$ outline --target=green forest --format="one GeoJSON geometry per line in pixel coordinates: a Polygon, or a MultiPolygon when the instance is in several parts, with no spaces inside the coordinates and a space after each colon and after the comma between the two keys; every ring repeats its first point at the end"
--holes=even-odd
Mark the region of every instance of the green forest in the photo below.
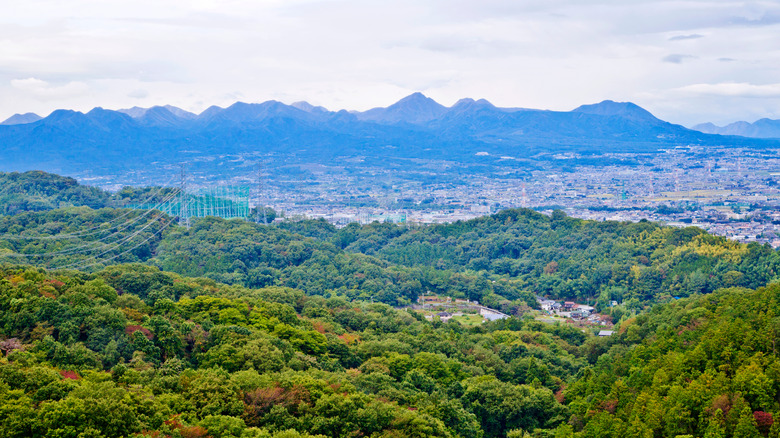
{"type": "Polygon", "coordinates": [[[7,437],[472,437],[780,437],[780,363],[776,345],[780,330],[780,285],[777,252],[767,246],[739,244],[694,228],[672,228],[649,222],[596,222],[570,218],[558,210],[549,216],[527,209],[508,210],[470,221],[434,226],[354,224],[338,229],[323,221],[285,221],[266,226],[239,219],[202,218],[186,228],[161,212],[121,208],[147,198],[163,199],[172,189],[129,187],[112,194],[54,174],[0,174],[0,436],[7,437]],[[426,293],[478,301],[513,317],[471,326],[429,319],[409,306],[426,293]],[[613,336],[597,337],[594,330],[536,320],[537,296],[592,304],[615,323],[613,336]]]}

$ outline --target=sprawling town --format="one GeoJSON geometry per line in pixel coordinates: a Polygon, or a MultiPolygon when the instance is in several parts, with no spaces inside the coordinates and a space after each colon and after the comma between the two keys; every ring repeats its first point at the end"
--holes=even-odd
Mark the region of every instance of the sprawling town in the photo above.
{"type": "MultiPolygon", "coordinates": [[[[419,225],[454,222],[482,216],[507,208],[526,207],[548,214],[559,208],[572,217],[602,221],[654,221],[673,226],[693,226],[742,242],[756,242],[780,248],[780,150],[761,150],[684,146],[648,154],[617,153],[587,156],[572,153],[536,156],[531,159],[482,155],[486,165],[442,160],[417,160],[379,163],[367,158],[346,158],[338,165],[290,162],[283,157],[263,157],[267,164],[260,175],[246,171],[258,156],[219,157],[227,162],[244,163],[238,170],[204,168],[189,175],[188,188],[193,189],[229,184],[249,188],[251,206],[264,205],[274,210],[276,220],[321,219],[340,227],[355,222],[366,224],[376,221],[419,225]]],[[[86,174],[78,176],[81,180],[110,189],[117,189],[129,181],[136,186],[161,181],[160,175],[133,180],[134,175],[92,178],[86,174]]]]}
{"type": "MultiPolygon", "coordinates": [[[[557,155],[550,159],[533,161],[533,166],[512,167],[512,157],[502,157],[492,173],[473,174],[456,181],[430,182],[418,171],[389,171],[378,168],[363,168],[363,174],[350,173],[320,165],[307,168],[308,180],[299,183],[269,180],[267,184],[267,204],[288,218],[321,218],[338,226],[353,222],[369,223],[374,221],[416,224],[446,223],[478,217],[504,208],[525,207],[548,213],[555,209],[563,209],[569,216],[597,220],[636,221],[645,220],[657,221],[676,226],[698,226],[712,233],[740,241],[780,246],[780,151],[755,151],[735,149],[704,150],[695,146],[663,151],[658,154],[611,154],[587,158],[572,154],[557,155]],[[370,178],[384,182],[380,184],[360,184],[370,178]]],[[[435,175],[437,168],[457,165],[453,163],[430,162],[430,175],[435,175]]]]}

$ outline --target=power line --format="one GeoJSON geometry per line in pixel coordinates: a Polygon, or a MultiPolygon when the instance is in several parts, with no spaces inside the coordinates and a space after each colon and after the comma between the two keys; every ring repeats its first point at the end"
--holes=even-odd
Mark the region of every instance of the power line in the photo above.
{"type": "MultiPolygon", "coordinates": [[[[139,219],[148,215],[155,211],[157,206],[155,208],[148,210],[144,213],[136,217],[133,221],[129,221],[124,224],[114,232],[100,239],[91,241],[83,245],[66,249],[59,251],[52,251],[40,253],[24,253],[2,254],[0,257],[10,257],[14,258],[29,257],[46,257],[67,254],[74,254],[96,250],[100,250],[99,244],[114,236],[121,234],[121,231],[128,228],[139,219]]],[[[175,197],[178,193],[174,193],[167,196],[158,206],[163,204],[169,201],[175,197]]],[[[140,230],[147,229],[150,224],[155,222],[156,218],[144,226],[140,230]]],[[[108,243],[103,246],[115,245],[125,240],[121,238],[119,242],[108,243]]]]}
{"type": "MultiPolygon", "coordinates": [[[[98,254],[92,257],[97,258],[101,257],[118,249],[120,249],[121,245],[130,241],[152,225],[156,223],[162,216],[157,216],[151,221],[142,228],[130,235],[120,241],[113,243],[114,247],[98,254]]],[[[66,268],[80,264],[80,262],[70,264],[63,267],[66,268]]]]}
{"type": "MultiPolygon", "coordinates": [[[[171,178],[162,185],[157,187],[157,189],[150,195],[146,199],[142,201],[140,205],[145,205],[158,196],[162,194],[163,190],[169,189],[168,185],[175,179],[171,178]]],[[[128,211],[122,215],[118,217],[113,219],[109,223],[113,222],[126,216],[130,214],[134,209],[128,208],[128,211]]],[[[102,227],[105,224],[102,224],[83,231],[88,231],[102,227]]],[[[78,236],[85,235],[84,233],[80,232],[71,234],[69,235],[78,236]]],[[[161,206],[166,202],[162,201],[153,208],[161,206]]],[[[128,207],[119,207],[122,208],[126,208],[128,207]]]]}
{"type": "MultiPolygon", "coordinates": [[[[155,235],[160,234],[169,226],[175,221],[169,220],[161,229],[154,233],[148,238],[131,248],[123,252],[108,258],[91,263],[82,265],[67,269],[74,269],[81,270],[85,268],[104,263],[110,261],[128,253],[134,250],[144,244],[150,241],[155,235]]],[[[65,269],[67,268],[58,268],[61,269],[65,269]]]]}
{"type": "MultiPolygon", "coordinates": [[[[107,222],[104,222],[89,228],[73,233],[62,233],[52,236],[31,236],[9,235],[1,235],[0,238],[5,239],[36,240],[54,240],[76,238],[96,234],[97,234],[106,230],[98,230],[100,228],[106,228],[108,224],[118,221],[126,217],[135,212],[135,209],[127,209],[127,211],[121,215],[114,218],[107,222]],[[89,231],[97,230],[94,233],[89,231]]],[[[159,195],[166,187],[161,185],[154,193],[145,199],[142,203],[142,205],[147,203],[159,195]]],[[[162,206],[165,202],[161,202],[151,209],[153,209],[162,206]]],[[[138,217],[136,216],[135,218],[129,221],[131,223],[137,221],[138,217]]],[[[170,179],[165,185],[169,184],[174,179],[170,179]]],[[[127,221],[121,225],[125,225],[129,223],[127,221]]]]}
{"type": "MultiPolygon", "coordinates": [[[[81,252],[80,249],[85,248],[94,247],[99,243],[103,242],[116,235],[120,234],[122,230],[129,228],[134,223],[138,221],[138,219],[142,218],[152,213],[157,208],[155,207],[138,216],[131,221],[126,222],[114,232],[97,240],[90,241],[84,245],[79,246],[60,251],[53,251],[42,253],[32,253],[28,254],[18,253],[5,255],[9,257],[22,257],[27,256],[31,257],[52,255],[69,254],[67,253],[81,252]]],[[[175,192],[162,200],[161,205],[176,196],[175,192]]]]}

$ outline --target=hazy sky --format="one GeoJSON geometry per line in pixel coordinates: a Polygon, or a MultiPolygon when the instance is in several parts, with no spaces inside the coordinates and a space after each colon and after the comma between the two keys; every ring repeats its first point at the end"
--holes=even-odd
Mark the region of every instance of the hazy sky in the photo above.
{"type": "Polygon", "coordinates": [[[274,99],[287,103],[303,100],[332,109],[363,109],[388,105],[417,90],[448,106],[461,97],[485,98],[499,106],[569,110],[581,104],[607,99],[636,102],[661,118],[686,125],[707,121],[719,123],[780,117],[780,2],[621,0],[196,0],[100,0],[4,0],[0,20],[0,121],[14,113],[35,112],[44,116],[58,107],[85,111],[98,105],[109,109],[172,104],[197,113],[211,105],[226,106],[236,101],[257,102],[274,99]]]}

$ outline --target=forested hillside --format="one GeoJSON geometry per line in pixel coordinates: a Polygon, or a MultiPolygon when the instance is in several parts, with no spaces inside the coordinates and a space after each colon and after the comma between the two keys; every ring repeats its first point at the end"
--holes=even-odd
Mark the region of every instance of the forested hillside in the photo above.
{"type": "MultiPolygon", "coordinates": [[[[754,244],[746,245],[708,234],[701,229],[692,227],[681,229],[648,222],[628,223],[587,221],[568,217],[558,210],[550,217],[527,210],[506,210],[497,214],[465,222],[422,228],[387,238],[388,232],[373,232],[382,227],[364,227],[356,233],[357,239],[346,248],[375,255],[392,262],[408,266],[429,266],[460,271],[479,271],[514,279],[529,290],[552,297],[595,301],[598,306],[605,307],[611,299],[626,303],[629,308],[637,309],[647,302],[667,301],[671,298],[711,292],[721,287],[742,286],[756,288],[766,284],[780,274],[780,256],[771,248],[754,244]]],[[[350,232],[346,227],[341,234],[350,232]]]]}
{"type": "Polygon", "coordinates": [[[39,171],[29,171],[24,173],[14,172],[5,173],[0,171],[0,215],[12,215],[24,212],[39,211],[45,211],[63,208],[85,206],[95,209],[110,207],[122,207],[135,204],[148,204],[155,205],[175,193],[178,189],[157,187],[146,187],[140,188],[126,187],[113,194],[99,188],[80,184],[75,179],[39,171]]]}
{"type": "Polygon", "coordinates": [[[419,315],[380,304],[352,303],[342,298],[311,297],[295,289],[275,287],[254,289],[218,284],[211,280],[182,277],[141,265],[120,265],[92,274],[73,272],[51,273],[36,269],[8,268],[0,272],[0,348],[5,355],[0,361],[0,435],[7,437],[52,436],[199,436],[230,437],[299,436],[288,430],[334,437],[356,436],[419,437],[431,436],[498,437],[513,429],[553,428],[569,419],[568,409],[556,400],[555,394],[583,365],[580,349],[587,337],[575,328],[515,320],[467,330],[457,324],[428,323],[419,315]]]}
{"type": "Polygon", "coordinates": [[[557,210],[551,217],[529,210],[508,210],[472,221],[426,227],[374,223],[364,226],[353,224],[339,230],[321,221],[286,222],[269,227],[240,220],[198,219],[187,230],[159,212],[115,209],[72,208],[46,212],[30,212],[0,217],[0,258],[9,263],[27,262],[41,267],[98,269],[111,263],[144,262],[187,276],[205,276],[224,283],[255,287],[274,285],[300,288],[310,294],[370,299],[396,305],[412,302],[426,292],[490,302],[512,314],[525,306],[535,306],[534,294],[591,303],[604,310],[613,299],[630,311],[642,310],[646,305],[727,287],[760,287],[779,277],[780,256],[768,246],[736,243],[692,227],[679,229],[648,222],[628,223],[587,221],[568,217],[557,210]]]}
{"type": "Polygon", "coordinates": [[[38,171],[32,171],[21,173],[14,172],[10,173],[0,172],[0,214],[14,214],[26,211],[42,211],[71,206],[88,206],[92,208],[99,208],[107,206],[110,194],[100,189],[79,184],[75,179],[38,171]]]}
{"type": "Polygon", "coordinates": [[[319,434],[331,436],[448,436],[481,437],[522,436],[522,429],[542,438],[546,429],[555,437],[695,436],[776,437],[780,373],[777,349],[780,285],[757,289],[732,288],[664,304],[622,323],[616,336],[596,339],[572,327],[515,319],[467,329],[456,323],[429,323],[417,314],[383,305],[306,295],[300,290],[276,287],[253,289],[220,284],[208,279],[187,278],[141,265],[119,265],[91,274],[72,272],[53,273],[31,268],[6,268],[0,274],[0,349],[5,356],[0,361],[0,435],[5,436],[182,436],[244,437],[319,434]]]}
{"type": "Polygon", "coordinates": [[[776,340],[780,336],[778,254],[768,246],[738,244],[693,228],[671,228],[652,223],[595,222],[571,218],[558,211],[549,216],[521,208],[465,222],[424,227],[374,223],[336,228],[322,221],[283,222],[269,227],[240,220],[198,219],[187,229],[160,211],[113,208],[146,199],[175,196],[170,190],[128,188],[105,197],[48,175],[39,184],[26,173],[15,200],[48,194],[44,211],[4,211],[0,224],[0,437],[241,437],[525,437],[780,437],[780,365],[776,340]],[[427,320],[422,313],[402,308],[427,292],[479,301],[515,317],[474,326],[427,320]],[[595,337],[593,331],[535,320],[536,295],[593,303],[617,323],[613,337],[595,337]],[[62,183],[70,187],[59,193],[50,186],[62,183]],[[94,199],[103,199],[93,207],[78,200],[94,199]]]}
{"type": "Polygon", "coordinates": [[[622,324],[619,335],[593,345],[597,349],[587,354],[596,361],[595,366],[581,369],[575,382],[565,390],[565,402],[570,411],[569,429],[590,437],[666,437],[685,436],[708,437],[780,437],[780,423],[777,419],[780,412],[780,359],[778,355],[780,327],[780,284],[754,290],[730,288],[657,307],[622,324]]]}

